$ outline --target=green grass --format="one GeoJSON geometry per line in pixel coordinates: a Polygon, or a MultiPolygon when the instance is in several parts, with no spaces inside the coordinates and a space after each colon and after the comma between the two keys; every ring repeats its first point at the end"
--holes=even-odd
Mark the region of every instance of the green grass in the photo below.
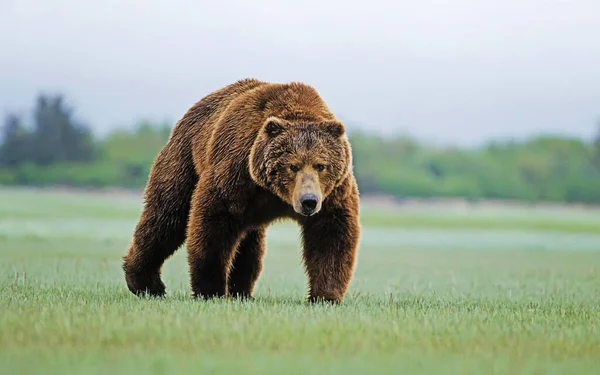
{"type": "Polygon", "coordinates": [[[600,215],[597,210],[526,208],[469,208],[463,211],[435,208],[390,210],[367,206],[363,210],[363,234],[357,272],[347,299],[339,306],[305,304],[306,282],[301,263],[298,229],[292,224],[280,224],[270,228],[265,266],[252,303],[229,300],[203,302],[191,300],[184,248],[168,261],[162,271],[169,295],[162,300],[136,298],[126,290],[120,265],[141,207],[140,196],[110,195],[23,190],[0,190],[0,373],[89,374],[153,373],[342,374],[397,373],[420,374],[596,374],[600,357],[600,215]]]}

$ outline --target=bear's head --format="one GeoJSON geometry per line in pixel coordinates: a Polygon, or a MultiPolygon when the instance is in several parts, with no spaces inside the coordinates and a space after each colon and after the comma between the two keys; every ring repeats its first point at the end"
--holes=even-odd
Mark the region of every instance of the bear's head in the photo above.
{"type": "Polygon", "coordinates": [[[307,216],[313,215],[319,212],[325,199],[343,180],[351,170],[352,160],[351,149],[343,124],[336,120],[311,121],[303,120],[287,120],[271,116],[264,122],[251,150],[249,163],[251,177],[257,184],[270,191],[292,206],[297,213],[307,216]]]}

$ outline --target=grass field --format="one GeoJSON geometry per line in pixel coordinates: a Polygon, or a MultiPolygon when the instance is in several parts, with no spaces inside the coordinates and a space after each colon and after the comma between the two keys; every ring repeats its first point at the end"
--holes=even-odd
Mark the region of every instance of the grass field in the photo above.
{"type": "Polygon", "coordinates": [[[190,299],[185,249],[181,249],[164,267],[163,275],[169,294],[164,300],[140,299],[127,292],[120,266],[141,206],[140,196],[1,189],[0,194],[0,374],[107,374],[146,373],[345,374],[597,374],[600,364],[600,211],[591,209],[469,207],[456,209],[436,207],[379,208],[367,205],[363,208],[363,234],[357,271],[347,299],[340,306],[309,305],[304,302],[306,282],[301,263],[298,230],[293,224],[279,224],[270,229],[265,267],[252,302],[226,301],[201,302],[190,299]]]}

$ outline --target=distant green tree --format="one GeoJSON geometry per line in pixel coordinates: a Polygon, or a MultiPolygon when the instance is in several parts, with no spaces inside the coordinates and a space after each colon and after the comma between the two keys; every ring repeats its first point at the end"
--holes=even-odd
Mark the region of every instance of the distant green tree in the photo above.
{"type": "Polygon", "coordinates": [[[12,113],[6,116],[2,130],[0,149],[0,166],[7,167],[13,167],[18,165],[23,162],[30,161],[32,156],[31,153],[32,149],[31,140],[31,134],[24,126],[20,118],[12,113]]]}
{"type": "Polygon", "coordinates": [[[50,96],[40,95],[37,99],[36,106],[33,111],[34,123],[33,143],[35,147],[34,152],[34,161],[39,165],[48,165],[59,162],[90,162],[94,157],[94,141],[91,132],[86,126],[75,121],[73,117],[73,110],[65,105],[62,95],[50,96]]]}
{"type": "Polygon", "coordinates": [[[598,171],[600,171],[600,119],[597,124],[597,132],[593,143],[594,149],[594,163],[598,171]]]}

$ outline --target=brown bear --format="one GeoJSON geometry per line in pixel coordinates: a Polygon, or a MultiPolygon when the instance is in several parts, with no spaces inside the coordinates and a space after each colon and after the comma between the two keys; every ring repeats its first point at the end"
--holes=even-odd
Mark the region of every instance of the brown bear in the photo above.
{"type": "Polygon", "coordinates": [[[174,128],[167,143],[154,161],[144,195],[144,207],[123,264],[127,284],[130,291],[137,295],[163,296],[166,290],[159,273],[163,264],[185,241],[187,248],[193,296],[205,298],[233,296],[251,299],[254,286],[262,269],[262,259],[265,252],[265,230],[268,225],[278,219],[292,219],[300,225],[305,269],[309,283],[309,301],[341,302],[345,295],[355,268],[360,231],[359,222],[359,193],[352,169],[352,156],[344,125],[330,111],[315,89],[302,83],[275,84],[252,79],[244,79],[213,92],[192,106],[174,128]]]}

